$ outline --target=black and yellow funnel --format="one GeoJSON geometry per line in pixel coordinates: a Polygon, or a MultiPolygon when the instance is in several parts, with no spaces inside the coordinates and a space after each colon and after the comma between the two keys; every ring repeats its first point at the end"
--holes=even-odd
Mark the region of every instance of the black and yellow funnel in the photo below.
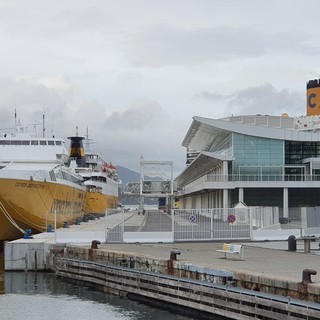
{"type": "Polygon", "coordinates": [[[307,82],[307,116],[309,116],[320,115],[320,79],[314,79],[316,80],[311,80],[307,82]]]}
{"type": "Polygon", "coordinates": [[[83,146],[83,142],[81,142],[85,139],[84,137],[74,136],[72,137],[68,137],[69,140],[70,138],[70,147],[69,154],[70,160],[76,160],[77,166],[82,167],[84,167],[86,163],[85,156],[84,148],[83,146]]]}

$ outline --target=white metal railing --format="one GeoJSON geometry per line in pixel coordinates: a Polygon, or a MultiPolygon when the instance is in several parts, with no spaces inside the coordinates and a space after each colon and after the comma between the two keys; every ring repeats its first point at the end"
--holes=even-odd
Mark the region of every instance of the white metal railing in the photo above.
{"type": "Polygon", "coordinates": [[[240,174],[242,175],[236,174],[225,175],[207,174],[209,175],[204,175],[190,182],[183,187],[184,189],[188,188],[207,182],[320,182],[320,175],[273,175],[261,174],[263,175],[255,174],[240,174]]]}
{"type": "Polygon", "coordinates": [[[176,241],[195,240],[206,240],[241,239],[251,239],[252,232],[251,214],[249,208],[230,208],[226,209],[220,208],[216,208],[212,209],[175,209],[173,215],[173,224],[174,238],[176,241]]]}
{"type": "Polygon", "coordinates": [[[148,210],[144,215],[138,211],[134,212],[113,214],[106,217],[106,242],[131,242],[127,239],[139,239],[138,242],[142,242],[146,239],[153,240],[150,236],[151,233],[157,236],[158,241],[169,242],[169,232],[170,234],[170,242],[187,240],[194,241],[202,240],[243,239],[251,239],[252,234],[251,211],[247,208],[230,208],[228,209],[218,208],[212,209],[175,209],[169,214],[156,210],[148,210]]]}
{"type": "Polygon", "coordinates": [[[320,180],[320,175],[304,175],[300,174],[296,175],[286,174],[275,175],[271,174],[242,174],[220,175],[208,174],[210,175],[206,175],[206,181],[215,181],[219,182],[228,181],[234,182],[239,181],[296,181],[304,181],[302,182],[309,181],[315,181],[319,182],[320,180]]]}

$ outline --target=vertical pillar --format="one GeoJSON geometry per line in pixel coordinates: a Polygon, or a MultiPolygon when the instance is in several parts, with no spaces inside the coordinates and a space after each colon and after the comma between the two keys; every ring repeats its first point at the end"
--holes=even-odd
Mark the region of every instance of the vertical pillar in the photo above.
{"type": "Polygon", "coordinates": [[[223,181],[228,181],[228,161],[223,161],[223,181]]]}
{"type": "Polygon", "coordinates": [[[243,188],[239,188],[238,193],[239,191],[238,198],[239,203],[240,202],[244,202],[244,189],[243,188]]]}
{"type": "Polygon", "coordinates": [[[144,194],[143,190],[144,176],[144,159],[142,155],[140,158],[140,197],[139,210],[142,210],[144,207],[144,194]]]}
{"type": "MultiPolygon", "coordinates": [[[[228,198],[228,189],[223,189],[223,208],[226,209],[228,208],[229,199],[228,198]]],[[[223,177],[224,177],[223,181],[228,181],[228,161],[224,160],[223,163],[223,177]]]]}
{"type": "Polygon", "coordinates": [[[283,217],[287,218],[289,217],[288,206],[288,188],[283,188],[283,217]]]}
{"type": "Polygon", "coordinates": [[[223,189],[223,207],[224,209],[228,209],[229,207],[229,200],[228,198],[229,194],[228,189],[223,189]]]}
{"type": "Polygon", "coordinates": [[[174,209],[170,212],[172,212],[171,216],[172,222],[172,234],[173,242],[175,242],[175,209],[174,209]]]}
{"type": "Polygon", "coordinates": [[[228,213],[229,215],[228,208],[228,189],[223,189],[221,193],[222,197],[222,209],[223,217],[224,221],[227,221],[228,213]]]}
{"type": "Polygon", "coordinates": [[[223,208],[226,209],[229,207],[228,195],[229,193],[228,194],[228,189],[223,189],[223,208]]]}
{"type": "Polygon", "coordinates": [[[140,197],[139,210],[143,210],[144,208],[144,197],[142,194],[140,197]]]}

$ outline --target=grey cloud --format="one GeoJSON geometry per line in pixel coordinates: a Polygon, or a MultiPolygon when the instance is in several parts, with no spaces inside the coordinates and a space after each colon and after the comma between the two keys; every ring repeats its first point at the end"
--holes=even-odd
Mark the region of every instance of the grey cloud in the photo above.
{"type": "Polygon", "coordinates": [[[63,1],[63,5],[59,5],[58,1],[52,2],[48,1],[36,2],[28,1],[25,6],[22,2],[15,4],[11,2],[2,5],[0,15],[1,20],[0,24],[1,28],[7,33],[16,35],[27,36],[34,38],[37,37],[60,36],[72,33],[83,33],[92,32],[101,33],[108,32],[117,25],[116,21],[106,6],[102,6],[98,3],[89,3],[85,1],[81,3],[77,2],[78,6],[74,6],[74,4],[63,1]]]}
{"type": "Polygon", "coordinates": [[[17,109],[17,115],[21,120],[22,125],[31,128],[36,122],[40,130],[42,123],[42,115],[45,114],[46,134],[64,138],[68,147],[69,142],[67,137],[75,134],[77,126],[80,135],[84,136],[88,127],[90,138],[95,142],[92,146],[93,151],[101,153],[105,159],[117,165],[121,165],[139,171],[139,160],[141,155],[150,160],[173,160],[177,171],[182,171],[184,167],[184,150],[181,146],[182,139],[187,129],[183,124],[173,120],[158,102],[147,98],[138,98],[122,112],[108,112],[108,107],[96,101],[81,99],[79,95],[76,100],[70,93],[60,89],[49,88],[42,84],[32,83],[22,80],[0,78],[0,84],[2,91],[0,98],[0,127],[5,128],[13,126],[15,109],[17,109]],[[11,101],[17,101],[14,105],[11,101]]]}
{"type": "Polygon", "coordinates": [[[182,65],[188,63],[201,63],[209,60],[220,59],[230,59],[238,57],[260,56],[264,51],[261,37],[253,31],[247,30],[244,32],[240,30],[226,28],[218,29],[208,29],[188,30],[175,28],[164,25],[154,25],[147,28],[139,33],[135,33],[128,37],[129,46],[127,55],[133,64],[139,66],[150,66],[157,67],[175,64],[182,65]]]}
{"type": "Polygon", "coordinates": [[[127,40],[129,44],[127,51],[127,57],[133,65],[140,66],[159,67],[169,65],[200,64],[210,61],[222,61],[253,58],[259,57],[274,52],[292,52],[293,47],[297,52],[312,53],[319,52],[319,46],[312,42],[305,41],[305,37],[284,33],[278,33],[268,34],[260,32],[254,29],[246,28],[242,29],[228,28],[194,29],[190,30],[171,27],[167,25],[152,25],[139,32],[129,35],[127,40]]]}
{"type": "Polygon", "coordinates": [[[99,127],[93,128],[97,135],[96,139],[100,140],[99,147],[106,154],[110,155],[114,162],[131,168],[134,162],[139,168],[139,160],[141,155],[150,160],[172,160],[180,172],[184,167],[184,150],[181,146],[183,135],[187,129],[172,119],[158,102],[145,98],[140,98],[135,100],[129,108],[122,112],[114,112],[109,115],[105,114],[100,121],[99,127]]]}
{"type": "Polygon", "coordinates": [[[195,95],[194,99],[203,99],[209,101],[220,101],[226,99],[230,97],[230,95],[223,95],[219,93],[216,92],[202,91],[195,95]]]}
{"type": "Polygon", "coordinates": [[[228,109],[230,113],[239,114],[262,114],[279,115],[283,113],[287,113],[291,116],[299,116],[305,113],[305,102],[303,93],[292,91],[286,89],[278,90],[269,84],[265,84],[255,87],[250,87],[244,90],[234,93],[228,104],[228,109]]]}
{"type": "Polygon", "coordinates": [[[305,114],[305,94],[301,92],[293,91],[286,89],[278,90],[269,83],[253,87],[249,87],[240,91],[231,92],[227,95],[216,92],[204,91],[197,94],[195,98],[200,102],[201,106],[199,110],[214,110],[218,117],[230,116],[232,114],[236,115],[245,114],[260,114],[279,115],[283,113],[287,113],[291,116],[299,116],[305,114]],[[201,105],[201,101],[206,103],[201,105]]]}
{"type": "Polygon", "coordinates": [[[1,95],[0,96],[0,108],[4,110],[10,110],[13,117],[13,109],[17,109],[20,115],[25,115],[27,118],[26,122],[34,121],[34,114],[39,112],[43,113],[46,109],[51,110],[57,108],[63,108],[66,104],[65,98],[57,90],[50,88],[38,83],[29,83],[25,79],[18,80],[14,80],[10,78],[0,78],[1,95]]]}
{"type": "Polygon", "coordinates": [[[314,36],[307,33],[303,34],[295,33],[286,33],[280,32],[278,33],[266,34],[266,47],[267,53],[278,52],[288,53],[288,55],[294,53],[294,54],[298,53],[310,55],[319,54],[320,50],[318,38],[318,35],[314,36]]]}
{"type": "Polygon", "coordinates": [[[131,129],[139,129],[140,130],[147,127],[151,127],[156,124],[160,124],[163,123],[164,119],[168,119],[167,113],[162,109],[161,105],[157,102],[149,99],[143,98],[137,98],[133,103],[131,107],[127,110],[121,113],[119,112],[115,112],[110,115],[107,120],[107,126],[109,126],[116,130],[131,129]]]}

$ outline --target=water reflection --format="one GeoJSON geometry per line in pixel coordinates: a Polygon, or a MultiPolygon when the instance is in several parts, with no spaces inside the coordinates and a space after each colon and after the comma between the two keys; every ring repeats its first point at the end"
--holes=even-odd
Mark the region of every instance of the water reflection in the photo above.
{"type": "Polygon", "coordinates": [[[79,286],[57,279],[54,274],[23,272],[7,272],[5,275],[5,294],[0,297],[0,307],[1,313],[7,319],[15,319],[22,312],[27,319],[51,320],[58,319],[78,320],[85,319],[106,320],[104,319],[133,320],[159,320],[163,319],[170,320],[175,320],[192,319],[180,315],[172,314],[166,311],[152,308],[143,304],[116,296],[107,294],[83,286],[79,286]]]}
{"type": "MultiPolygon", "coordinates": [[[[54,320],[58,319],[79,320],[86,320],[90,319],[99,320],[111,320],[115,319],[120,320],[182,320],[193,319],[181,315],[173,314],[163,310],[153,308],[140,303],[101,292],[93,290],[87,287],[75,285],[62,280],[58,278],[52,273],[12,272],[3,272],[3,268],[0,268],[0,315],[1,319],[19,319],[23,314],[23,318],[37,320],[54,320]]],[[[0,267],[3,261],[3,257],[0,253],[0,267]]]]}

